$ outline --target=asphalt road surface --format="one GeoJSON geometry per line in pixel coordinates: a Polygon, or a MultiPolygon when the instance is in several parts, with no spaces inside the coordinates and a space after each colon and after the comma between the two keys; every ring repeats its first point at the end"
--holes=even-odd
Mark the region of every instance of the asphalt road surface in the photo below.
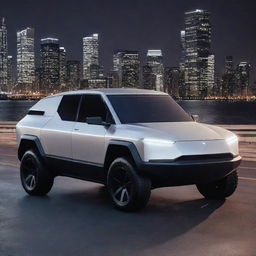
{"type": "Polygon", "coordinates": [[[182,255],[233,256],[256,256],[256,162],[244,161],[239,170],[239,185],[235,194],[225,201],[206,200],[200,195],[195,186],[176,187],[153,190],[149,203],[146,209],[138,213],[126,213],[120,212],[113,208],[104,187],[98,184],[61,177],[56,178],[52,191],[46,197],[34,197],[26,195],[20,184],[18,163],[15,146],[7,139],[5,144],[0,144],[0,256],[94,256],[137,255],[178,256],[182,255]]]}

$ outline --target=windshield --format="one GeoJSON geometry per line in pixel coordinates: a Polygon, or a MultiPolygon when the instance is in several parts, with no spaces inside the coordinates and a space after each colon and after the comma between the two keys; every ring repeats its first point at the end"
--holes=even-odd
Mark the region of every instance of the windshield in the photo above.
{"type": "Polygon", "coordinates": [[[191,117],[168,95],[107,95],[115,111],[119,118],[121,123],[141,123],[164,122],[177,122],[192,121],[191,117]]]}

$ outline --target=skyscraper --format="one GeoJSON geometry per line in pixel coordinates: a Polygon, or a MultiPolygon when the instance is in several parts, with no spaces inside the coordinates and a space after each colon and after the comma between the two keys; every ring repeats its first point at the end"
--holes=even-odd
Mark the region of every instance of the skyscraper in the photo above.
{"type": "Polygon", "coordinates": [[[41,48],[40,52],[41,56],[41,87],[42,92],[47,93],[51,93],[59,90],[60,88],[60,66],[59,45],[59,40],[55,38],[43,38],[45,39],[41,39],[41,48]]]}
{"type": "Polygon", "coordinates": [[[209,83],[208,84],[209,71],[211,65],[213,64],[208,62],[208,61],[212,62],[212,58],[208,58],[211,54],[211,33],[210,14],[208,11],[196,9],[185,13],[185,90],[186,96],[191,97],[203,97],[207,96],[209,83]]]}
{"type": "Polygon", "coordinates": [[[87,80],[88,82],[88,87],[91,88],[106,88],[107,86],[107,80],[104,76],[103,71],[103,67],[100,66],[95,64],[91,64],[89,68],[90,77],[91,78],[87,80]]]}
{"type": "Polygon", "coordinates": [[[91,64],[89,68],[90,78],[91,79],[96,79],[103,78],[104,76],[103,71],[103,67],[100,66],[95,64],[91,64]]]}
{"type": "Polygon", "coordinates": [[[32,88],[33,83],[35,80],[35,62],[34,41],[34,29],[32,28],[27,28],[25,29],[17,32],[17,81],[19,85],[23,85],[22,89],[27,90],[31,90],[32,88]]]}
{"type": "Polygon", "coordinates": [[[7,41],[7,30],[5,22],[5,18],[2,18],[2,23],[0,27],[0,91],[6,91],[7,89],[7,58],[8,54],[7,41]]]}
{"type": "Polygon", "coordinates": [[[152,67],[148,65],[144,65],[142,68],[142,72],[143,88],[145,89],[155,90],[156,76],[153,74],[152,67]]]}
{"type": "Polygon", "coordinates": [[[95,64],[95,65],[99,65],[99,51],[98,34],[93,34],[91,35],[83,38],[83,79],[90,79],[90,65],[95,64]]]}
{"type": "Polygon", "coordinates": [[[7,61],[7,90],[9,92],[13,91],[14,87],[15,81],[14,61],[12,56],[8,56],[7,61]]]}
{"type": "Polygon", "coordinates": [[[118,50],[114,52],[113,57],[113,75],[116,79],[116,85],[117,87],[121,87],[122,85],[122,66],[124,51],[120,50],[118,50]]]}
{"type": "Polygon", "coordinates": [[[225,73],[228,74],[233,73],[234,71],[234,69],[233,56],[226,56],[225,61],[225,73]]]}
{"type": "Polygon", "coordinates": [[[222,96],[226,97],[226,98],[230,96],[236,96],[240,95],[240,88],[238,88],[236,81],[234,66],[233,61],[233,57],[231,56],[226,56],[225,61],[225,72],[222,77],[222,96]]]}
{"type": "Polygon", "coordinates": [[[80,77],[80,61],[74,60],[70,60],[68,61],[67,62],[67,86],[69,90],[75,90],[79,89],[80,77]]]}
{"type": "Polygon", "coordinates": [[[240,96],[243,97],[247,97],[248,95],[248,90],[250,86],[250,71],[251,67],[249,63],[247,62],[240,62],[238,66],[237,67],[237,81],[238,85],[240,88],[240,96]]]}
{"type": "Polygon", "coordinates": [[[140,64],[139,55],[138,51],[124,50],[118,50],[114,52],[113,59],[113,71],[117,74],[119,82],[119,87],[139,87],[140,85],[139,79],[140,69],[139,70],[140,64]]]}
{"type": "Polygon", "coordinates": [[[215,73],[215,82],[214,87],[212,93],[213,96],[218,97],[223,96],[222,93],[222,81],[221,77],[219,73],[215,73]]]}
{"type": "Polygon", "coordinates": [[[186,52],[185,35],[185,30],[182,30],[180,33],[180,38],[181,42],[180,45],[181,53],[179,66],[180,72],[180,82],[181,84],[179,90],[179,96],[182,97],[186,96],[185,78],[185,66],[186,52]]]}
{"type": "Polygon", "coordinates": [[[181,48],[181,52],[180,65],[180,69],[183,71],[185,68],[185,57],[186,53],[185,40],[185,30],[183,30],[180,32],[181,48]]]}
{"type": "Polygon", "coordinates": [[[147,64],[150,68],[151,67],[153,75],[155,76],[155,84],[153,89],[159,91],[164,91],[163,80],[164,73],[163,60],[162,51],[160,50],[148,50],[147,55],[147,64]]]}
{"type": "Polygon", "coordinates": [[[140,86],[139,79],[139,70],[140,64],[139,55],[138,51],[129,51],[125,50],[123,55],[122,62],[122,87],[135,87],[135,88],[140,86]]]}
{"type": "Polygon", "coordinates": [[[107,88],[118,88],[119,86],[119,79],[118,75],[116,71],[110,70],[112,71],[108,72],[106,77],[107,83],[107,88]]]}
{"type": "Polygon", "coordinates": [[[63,90],[64,89],[66,84],[66,51],[64,47],[59,47],[59,70],[60,86],[63,90]]]}
{"type": "Polygon", "coordinates": [[[212,91],[214,87],[215,81],[215,55],[212,54],[208,56],[207,63],[207,95],[210,96],[211,96],[212,91]]]}
{"type": "Polygon", "coordinates": [[[165,67],[164,70],[164,85],[165,91],[173,97],[178,98],[181,90],[182,90],[182,72],[179,67],[165,67]]]}
{"type": "Polygon", "coordinates": [[[42,85],[41,81],[42,83],[41,77],[42,73],[41,71],[41,67],[37,67],[35,70],[35,83],[34,90],[32,91],[37,92],[43,91],[42,90],[42,85]]]}

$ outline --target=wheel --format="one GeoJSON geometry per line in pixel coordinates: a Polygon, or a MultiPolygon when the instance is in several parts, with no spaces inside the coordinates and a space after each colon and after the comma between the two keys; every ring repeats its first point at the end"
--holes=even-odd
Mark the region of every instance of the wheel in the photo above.
{"type": "Polygon", "coordinates": [[[150,197],[151,191],[151,181],[147,178],[141,176],[137,174],[132,162],[129,158],[116,158],[112,163],[109,168],[107,179],[107,187],[112,201],[115,206],[119,209],[125,211],[134,211],[139,210],[145,207],[150,197]]]}
{"type": "Polygon", "coordinates": [[[197,184],[197,187],[199,191],[205,198],[212,199],[223,199],[232,195],[236,189],[237,187],[238,182],[238,178],[237,171],[233,171],[232,173],[220,180],[211,183],[205,184],[197,184]]]}
{"type": "Polygon", "coordinates": [[[20,169],[20,176],[22,185],[24,189],[28,194],[33,195],[44,195],[48,193],[51,189],[53,185],[53,179],[54,181],[53,175],[52,177],[46,168],[45,168],[41,160],[35,152],[31,150],[27,151],[27,153],[26,151],[21,160],[20,169]]]}

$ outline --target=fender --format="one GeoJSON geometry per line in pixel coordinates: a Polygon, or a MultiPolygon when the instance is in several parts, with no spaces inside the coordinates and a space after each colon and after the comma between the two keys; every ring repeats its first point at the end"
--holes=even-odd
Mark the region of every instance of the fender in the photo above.
{"type": "MultiPolygon", "coordinates": [[[[137,168],[140,169],[140,168],[143,164],[143,162],[134,143],[127,141],[115,140],[111,140],[109,143],[108,147],[112,145],[118,146],[122,146],[127,148],[131,154],[132,157],[135,163],[137,168]]],[[[106,159],[105,160],[106,162],[106,159]]]]}
{"type": "Polygon", "coordinates": [[[24,152],[22,152],[26,149],[27,143],[33,143],[36,147],[41,157],[45,158],[46,156],[46,155],[40,141],[38,137],[33,135],[26,135],[26,134],[21,136],[20,143],[18,149],[18,158],[20,161],[24,152]]]}

